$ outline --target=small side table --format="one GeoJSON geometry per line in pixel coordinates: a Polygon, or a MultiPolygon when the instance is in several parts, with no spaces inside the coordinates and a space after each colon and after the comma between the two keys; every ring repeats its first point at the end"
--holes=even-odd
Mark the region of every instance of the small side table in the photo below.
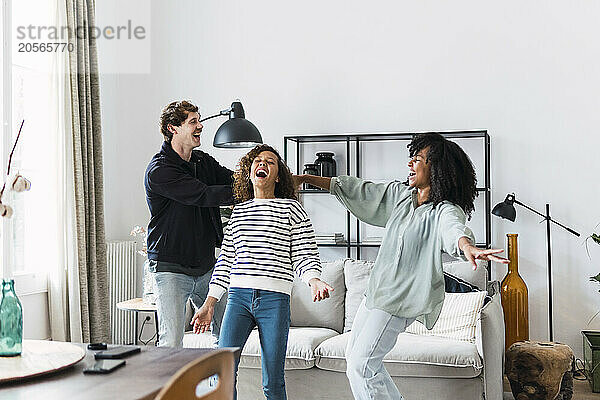
{"type": "Polygon", "coordinates": [[[146,302],[141,298],[134,298],[129,300],[128,300],[117,303],[117,308],[121,310],[127,311],[131,311],[135,312],[135,343],[137,346],[138,340],[138,316],[139,312],[153,312],[155,318],[156,338],[156,343],[158,343],[159,337],[159,328],[157,310],[157,305],[146,302]]]}
{"type": "Polygon", "coordinates": [[[505,355],[505,370],[510,383],[512,392],[515,399],[524,400],[530,399],[543,400],[561,399],[566,400],[572,399],[573,391],[573,377],[571,369],[574,362],[574,355],[569,346],[556,342],[520,341],[511,345],[505,355]]]}

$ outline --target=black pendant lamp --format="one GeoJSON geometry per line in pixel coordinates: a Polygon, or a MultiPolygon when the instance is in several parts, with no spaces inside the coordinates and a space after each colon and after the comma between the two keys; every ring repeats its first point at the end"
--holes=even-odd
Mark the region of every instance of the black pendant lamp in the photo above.
{"type": "Polygon", "coordinates": [[[229,109],[223,110],[216,114],[201,120],[201,122],[220,116],[228,115],[229,119],[222,124],[216,131],[213,142],[213,146],[219,148],[246,148],[255,146],[263,143],[262,137],[254,124],[246,119],[244,110],[240,101],[234,101],[229,109]]]}

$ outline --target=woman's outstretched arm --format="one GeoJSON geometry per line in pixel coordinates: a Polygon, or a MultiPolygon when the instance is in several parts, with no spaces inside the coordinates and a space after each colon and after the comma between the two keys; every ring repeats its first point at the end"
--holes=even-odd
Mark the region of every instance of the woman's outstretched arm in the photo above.
{"type": "Polygon", "coordinates": [[[327,177],[323,177],[304,174],[306,175],[294,175],[293,177],[295,186],[297,187],[304,183],[310,184],[329,191],[331,182],[331,178],[327,177]]]}

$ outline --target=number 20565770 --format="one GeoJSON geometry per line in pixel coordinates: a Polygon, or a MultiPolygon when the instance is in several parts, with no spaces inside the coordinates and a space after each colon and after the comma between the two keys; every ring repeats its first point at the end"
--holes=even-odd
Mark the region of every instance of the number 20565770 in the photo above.
{"type": "Polygon", "coordinates": [[[65,42],[49,42],[45,43],[29,42],[19,42],[18,45],[17,51],[21,53],[23,52],[30,53],[40,53],[63,52],[67,51],[71,53],[74,49],[74,44],[65,42]]]}

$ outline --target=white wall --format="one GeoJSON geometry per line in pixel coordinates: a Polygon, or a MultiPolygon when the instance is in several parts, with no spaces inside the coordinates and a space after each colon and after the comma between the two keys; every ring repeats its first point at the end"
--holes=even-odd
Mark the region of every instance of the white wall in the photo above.
{"type": "MultiPolygon", "coordinates": [[[[146,224],[148,217],[143,188],[143,174],[148,161],[162,143],[157,124],[161,107],[175,99],[193,99],[205,116],[225,107],[236,98],[242,99],[248,118],[259,127],[265,141],[282,148],[284,134],[443,130],[480,128],[489,130],[492,141],[492,169],[493,205],[513,190],[519,199],[541,211],[547,201],[555,218],[586,235],[600,222],[598,172],[600,77],[599,25],[600,3],[588,1],[504,2],[460,1],[383,1],[369,4],[357,1],[251,2],[235,0],[229,2],[180,0],[151,2],[151,74],[102,76],[102,91],[107,235],[111,239],[126,239],[133,224],[146,224]]],[[[600,294],[587,278],[600,272],[600,249],[594,248],[594,261],[588,260],[580,239],[555,226],[552,230],[555,310],[555,339],[568,344],[581,356],[580,332],[600,306],[600,294]]],[[[545,228],[540,219],[519,207],[516,223],[493,219],[493,245],[505,246],[505,232],[519,232],[520,270],[529,288],[531,339],[547,338],[547,301],[545,228]]],[[[244,151],[213,149],[211,136],[222,121],[206,122],[202,147],[231,169],[244,151]]],[[[384,166],[406,177],[403,154],[401,163],[384,166]]],[[[111,16],[101,3],[97,3],[98,18],[111,16]]],[[[110,43],[103,42],[100,47],[100,63],[111,61],[102,58],[110,43]]],[[[504,276],[505,267],[499,266],[496,278],[504,276]]],[[[589,326],[600,329],[600,317],[589,326]]]]}

